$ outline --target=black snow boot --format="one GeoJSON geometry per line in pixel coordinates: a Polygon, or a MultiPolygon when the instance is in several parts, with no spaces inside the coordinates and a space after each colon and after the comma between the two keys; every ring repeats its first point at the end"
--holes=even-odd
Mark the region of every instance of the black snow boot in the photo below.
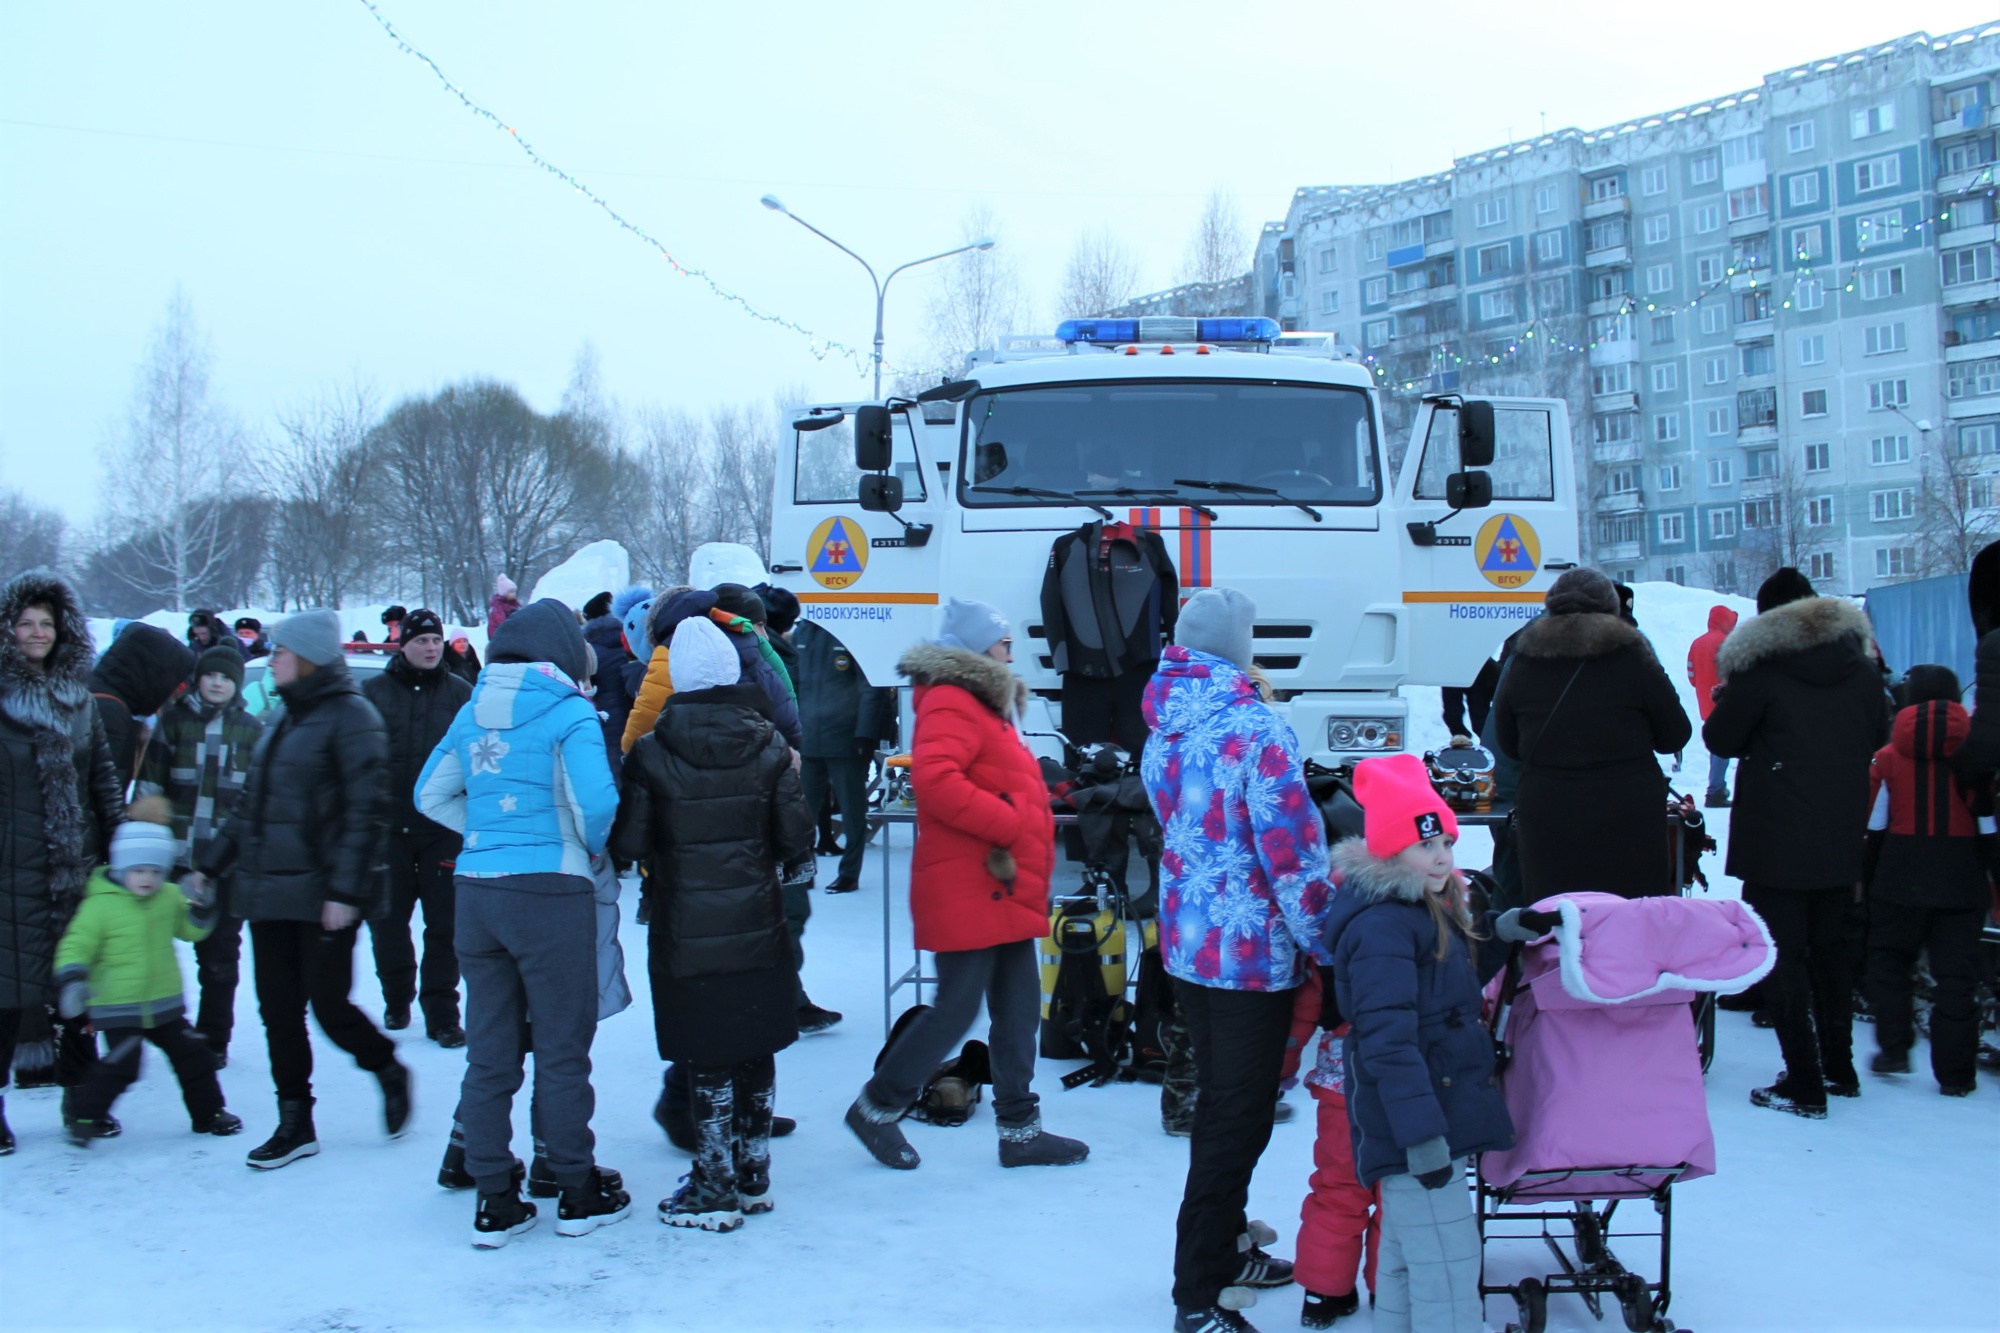
{"type": "MultiPolygon", "coordinates": [[[[531,1163],[525,1170],[525,1181],[529,1197],[537,1199],[555,1199],[561,1196],[563,1188],[553,1175],[549,1163],[537,1143],[537,1151],[531,1163]]],[[[597,1171],[607,1189],[614,1192],[623,1190],[622,1174],[614,1170],[598,1167],[597,1171]]],[[[517,1160],[517,1175],[523,1173],[517,1160]]]]}
{"type": "Polygon", "coordinates": [[[71,1146],[78,1148],[88,1148],[95,1139],[113,1136],[103,1132],[104,1121],[81,1119],[72,1119],[66,1122],[65,1129],[67,1140],[71,1146]]]}
{"type": "Polygon", "coordinates": [[[846,1124],[879,1163],[894,1169],[909,1170],[917,1168],[921,1160],[915,1149],[910,1145],[897,1123],[901,1113],[885,1111],[868,1102],[864,1093],[849,1107],[844,1118],[846,1124]]]}
{"type": "Polygon", "coordinates": [[[668,1094],[663,1090],[654,1107],[653,1117],[660,1126],[671,1144],[681,1151],[692,1154],[699,1150],[698,1136],[690,1108],[683,1108],[678,1111],[670,1105],[668,1094]]]}
{"type": "Polygon", "coordinates": [[[1331,1329],[1337,1320],[1356,1314],[1359,1308],[1358,1291],[1332,1296],[1306,1291],[1301,1311],[1301,1325],[1313,1329],[1331,1329]]]}
{"type": "Polygon", "coordinates": [[[744,1219],[740,1198],[735,1189],[725,1187],[704,1176],[697,1162],[695,1169],[683,1177],[675,1193],[658,1204],[658,1215],[664,1225],[720,1232],[733,1231],[741,1227],[744,1219]]]}
{"type": "Polygon", "coordinates": [[[1084,1162],[1090,1150],[1083,1142],[1045,1132],[1038,1113],[1027,1122],[1017,1125],[1000,1125],[999,1130],[999,1159],[1002,1167],[1047,1166],[1066,1166],[1084,1162]]]}
{"type": "Polygon", "coordinates": [[[1908,1051],[1892,1052],[1884,1050],[1877,1053],[1871,1061],[1871,1072],[1880,1075],[1898,1075],[1912,1073],[1912,1065],[1908,1051]]]}
{"type": "Polygon", "coordinates": [[[843,1020],[843,1016],[840,1012],[827,1009],[812,1003],[809,999],[798,1010],[797,1021],[801,1036],[818,1035],[829,1031],[843,1020]]]}
{"type": "Polygon", "coordinates": [[[1823,1120],[1827,1118],[1826,1090],[1823,1083],[1817,1090],[1796,1088],[1787,1072],[1769,1087],[1753,1089],[1749,1098],[1755,1106],[1788,1112],[1808,1119],[1823,1120]]]}
{"type": "Polygon", "coordinates": [[[521,1199],[516,1188],[511,1186],[507,1190],[492,1194],[480,1193],[476,1214],[472,1243],[475,1248],[496,1249],[506,1246],[512,1238],[529,1230],[536,1224],[537,1210],[534,1205],[521,1199]]]}
{"type": "Polygon", "coordinates": [[[374,1072],[382,1088],[384,1124],[387,1136],[392,1139],[400,1138],[406,1131],[411,1112],[411,1075],[407,1067],[392,1059],[390,1064],[374,1072]]]}
{"type": "Polygon", "coordinates": [[[205,1121],[192,1126],[194,1133],[218,1137],[232,1136],[242,1131],[243,1125],[241,1118],[224,1109],[219,1110],[205,1121]]]}
{"type": "MultiPolygon", "coordinates": [[[[93,1121],[95,1131],[92,1138],[116,1138],[122,1133],[122,1125],[107,1112],[93,1121]]],[[[72,1109],[76,1088],[65,1088],[62,1093],[60,1104],[61,1116],[66,1129],[76,1122],[72,1109]]],[[[15,1085],[21,1086],[18,1077],[15,1085]]]]}
{"type": "Polygon", "coordinates": [[[563,1189],[558,1200],[556,1230],[559,1235],[572,1237],[586,1235],[600,1227],[621,1221],[630,1215],[631,1197],[623,1188],[619,1173],[593,1166],[584,1184],[580,1187],[563,1189]]]}
{"type": "MultiPolygon", "coordinates": [[[[454,1121],[437,1179],[440,1187],[452,1191],[470,1190],[476,1187],[476,1179],[467,1171],[463,1127],[454,1121]]],[[[526,1169],[517,1157],[514,1161],[511,1183],[517,1194],[526,1176],[526,1169]]],[[[552,1191],[550,1197],[558,1191],[552,1191]]]]}
{"type": "Polygon", "coordinates": [[[313,1099],[279,1100],[280,1125],[266,1142],[251,1150],[245,1160],[253,1169],[272,1170],[284,1167],[301,1158],[317,1154],[319,1149],[312,1117],[313,1099]]]}

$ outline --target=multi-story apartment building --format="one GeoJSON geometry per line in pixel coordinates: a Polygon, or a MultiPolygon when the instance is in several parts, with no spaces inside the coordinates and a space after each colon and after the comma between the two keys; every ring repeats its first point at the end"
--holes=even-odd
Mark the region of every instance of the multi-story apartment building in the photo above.
{"type": "Polygon", "coordinates": [[[2000,287],[1996,261],[1995,125],[2000,123],[2000,25],[1935,38],[1922,34],[1770,74],[1759,87],[1592,132],[1565,130],[1457,159],[1450,171],[1386,186],[1301,188],[1284,220],[1265,226],[1251,279],[1250,304],[1290,328],[1331,330],[1359,349],[1390,394],[1393,437],[1423,393],[1454,391],[1556,395],[1571,403],[1591,560],[1617,575],[1746,590],[1777,564],[1796,564],[1829,590],[1856,592],[1878,583],[1959,568],[2000,531],[2000,287]]]}

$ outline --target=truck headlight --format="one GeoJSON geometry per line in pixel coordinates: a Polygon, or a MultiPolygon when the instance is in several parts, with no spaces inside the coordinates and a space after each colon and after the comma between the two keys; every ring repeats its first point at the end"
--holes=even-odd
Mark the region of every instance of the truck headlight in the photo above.
{"type": "Polygon", "coordinates": [[[1327,724],[1328,747],[1337,751],[1387,751],[1401,749],[1402,738],[1389,720],[1377,717],[1329,717],[1327,724]]]}

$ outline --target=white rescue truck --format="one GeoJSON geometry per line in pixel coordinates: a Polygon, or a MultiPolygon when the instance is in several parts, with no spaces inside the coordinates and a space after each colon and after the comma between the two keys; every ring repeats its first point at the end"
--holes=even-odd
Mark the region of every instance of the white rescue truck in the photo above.
{"type": "Polygon", "coordinates": [[[1255,651],[1308,755],[1333,765],[1401,749],[1409,733],[1404,684],[1466,686],[1509,631],[1538,613],[1548,586],[1579,554],[1569,423],[1561,400],[1424,398],[1398,477],[1390,478],[1378,392],[1369,371],[1327,334],[1282,334],[1271,319],[1146,318],[1066,321],[1053,339],[1016,338],[969,358],[965,379],[885,404],[831,404],[798,409],[778,459],[771,551],[773,579],[799,595],[805,615],[839,636],[874,684],[899,684],[894,664],[910,644],[936,634],[942,601],[954,595],[997,605],[1014,624],[1016,667],[1036,695],[1027,730],[1057,731],[1062,683],[1041,627],[1040,590],[1054,539],[1100,517],[1158,530],[1177,568],[1183,600],[1205,586],[1234,586],[1256,602],[1255,651]]]}

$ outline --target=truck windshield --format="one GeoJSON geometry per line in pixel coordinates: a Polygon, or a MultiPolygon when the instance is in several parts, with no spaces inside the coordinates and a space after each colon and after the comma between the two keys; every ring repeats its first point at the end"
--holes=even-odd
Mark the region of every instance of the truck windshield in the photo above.
{"type": "Polygon", "coordinates": [[[1007,388],[979,393],[968,402],[959,498],[967,507],[1036,507],[1079,503],[1061,497],[1146,494],[1156,503],[1177,498],[1213,506],[1314,504],[1356,506],[1377,504],[1381,498],[1377,443],[1367,393],[1359,388],[1269,381],[1128,381],[1007,388]],[[1195,489],[1176,480],[1199,479],[1217,486],[1195,489]]]}

